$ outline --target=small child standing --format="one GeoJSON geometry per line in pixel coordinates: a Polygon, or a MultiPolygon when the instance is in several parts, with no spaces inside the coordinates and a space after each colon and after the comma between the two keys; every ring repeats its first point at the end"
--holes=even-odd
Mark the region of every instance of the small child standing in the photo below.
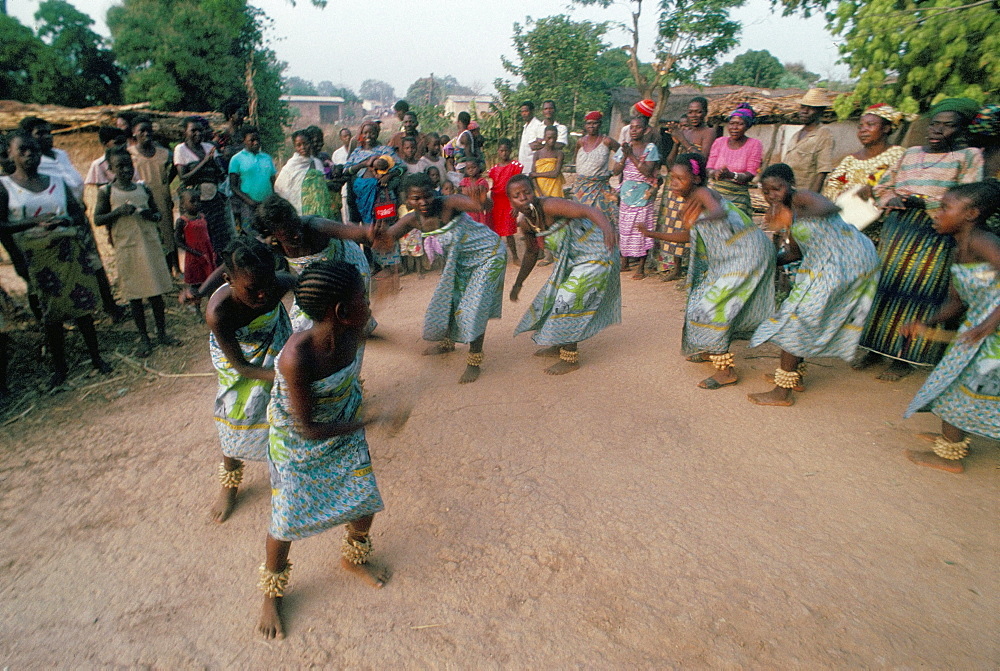
{"type": "MultiPolygon", "coordinates": [[[[180,216],[175,223],[175,240],[178,247],[184,251],[184,283],[193,290],[203,283],[217,267],[217,260],[208,234],[207,221],[199,209],[200,202],[198,193],[194,189],[187,188],[180,190],[179,197],[180,216]]],[[[193,302],[196,311],[200,314],[200,298],[193,298],[193,302]]]]}
{"type": "Polygon", "coordinates": [[[517,231],[517,226],[506,190],[509,181],[514,175],[523,173],[523,166],[520,162],[512,160],[512,140],[503,137],[498,143],[497,154],[497,164],[490,169],[488,174],[492,184],[490,192],[492,203],[490,226],[497,234],[506,239],[511,259],[514,265],[519,265],[515,235],[517,231]]]}
{"type": "Polygon", "coordinates": [[[370,530],[376,513],[384,508],[374,475],[361,412],[362,397],[360,377],[363,332],[370,319],[364,284],[356,267],[346,262],[325,260],[313,263],[302,272],[295,293],[296,302],[312,321],[312,327],[289,337],[276,362],[268,418],[270,429],[268,455],[271,477],[271,521],[266,542],[266,558],[260,569],[259,588],[265,593],[257,629],[264,638],[283,638],[285,633],[280,610],[292,565],[288,558],[292,542],[310,537],[338,525],[346,525],[341,554],[341,567],[377,589],[387,580],[387,573],[367,565],[372,549],[370,530]]]}
{"type": "Polygon", "coordinates": [[[426,137],[427,139],[427,151],[420,160],[420,168],[422,172],[427,172],[429,167],[435,167],[439,173],[439,181],[444,178],[447,171],[446,164],[446,159],[442,154],[442,146],[441,137],[436,133],[428,133],[426,137]]]}
{"type": "MultiPolygon", "coordinates": [[[[489,192],[489,182],[481,176],[483,166],[477,158],[467,158],[463,167],[464,176],[460,183],[460,190],[461,194],[471,198],[482,206],[486,204],[489,192]]],[[[492,228],[489,211],[485,209],[478,212],[471,212],[467,213],[473,220],[483,224],[488,224],[492,228]]]]}
{"type": "Polygon", "coordinates": [[[534,180],[537,193],[543,197],[564,197],[564,187],[565,181],[562,171],[564,151],[555,148],[558,138],[558,129],[554,126],[547,126],[543,138],[543,147],[535,152],[534,163],[534,170],[528,175],[534,180]]]}
{"type": "MultiPolygon", "coordinates": [[[[422,259],[424,255],[422,236],[419,230],[414,229],[399,240],[402,270],[401,277],[417,271],[422,279],[424,272],[422,259]]],[[[400,155],[409,175],[421,172],[422,160],[416,160],[417,142],[416,137],[404,136],[401,141],[400,155]]],[[[399,205],[397,217],[402,218],[410,211],[404,202],[399,205]]]]}
{"type": "Polygon", "coordinates": [[[121,293],[129,301],[140,342],[135,355],[146,358],[151,352],[152,344],[147,331],[143,299],[148,299],[152,309],[159,343],[168,347],[181,344],[167,334],[165,322],[165,308],[163,295],[173,289],[173,282],[163,254],[157,223],[160,217],[152,193],[143,185],[134,183],[134,169],[131,157],[125,148],[107,151],[108,168],[114,179],[109,185],[99,190],[94,219],[96,225],[109,227],[117,243],[116,253],[121,293]]]}
{"type": "Polygon", "coordinates": [[[970,433],[1000,440],[1000,275],[1000,239],[985,228],[985,223],[1000,206],[1000,185],[992,181],[959,185],[947,190],[932,226],[937,233],[955,237],[955,261],[951,268],[952,282],[948,299],[936,314],[923,323],[909,323],[900,331],[904,337],[927,336],[935,332],[930,327],[962,316],[958,335],[912,401],[904,415],[908,417],[917,412],[930,410],[941,419],[941,434],[924,435],[934,441],[933,452],[906,450],[907,457],[916,464],[954,473],[964,472],[963,460],[969,453],[970,433]]]}
{"type": "MultiPolygon", "coordinates": [[[[125,148],[128,138],[123,130],[110,126],[101,126],[98,131],[98,138],[105,151],[102,155],[93,160],[84,179],[84,200],[89,210],[96,201],[96,189],[111,182],[113,177],[108,170],[106,152],[115,148],[125,148]]],[[[106,231],[109,243],[113,248],[114,242],[110,228],[106,231]]]]}
{"type": "Polygon", "coordinates": [[[418,172],[422,172],[421,163],[417,156],[417,138],[406,136],[401,140],[400,155],[403,164],[408,174],[413,174],[418,172]]]}

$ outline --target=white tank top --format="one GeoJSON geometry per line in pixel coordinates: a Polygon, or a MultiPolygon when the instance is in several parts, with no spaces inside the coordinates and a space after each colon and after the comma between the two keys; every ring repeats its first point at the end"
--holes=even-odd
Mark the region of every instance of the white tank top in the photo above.
{"type": "Polygon", "coordinates": [[[9,176],[0,176],[0,181],[8,193],[8,221],[15,222],[25,219],[46,214],[64,215],[67,213],[66,188],[62,178],[49,174],[49,186],[41,192],[34,192],[19,185],[9,176]]]}
{"type": "Polygon", "coordinates": [[[602,142],[589,152],[581,147],[577,155],[576,169],[576,173],[582,176],[597,177],[606,177],[610,176],[610,170],[608,166],[610,151],[608,147],[602,142]]]}

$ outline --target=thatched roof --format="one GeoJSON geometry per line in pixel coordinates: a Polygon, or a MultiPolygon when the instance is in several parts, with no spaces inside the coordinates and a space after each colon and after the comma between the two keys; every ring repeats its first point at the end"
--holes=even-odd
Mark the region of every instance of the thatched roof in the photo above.
{"type": "Polygon", "coordinates": [[[166,112],[150,109],[149,103],[137,103],[128,105],[81,108],[72,108],[53,105],[28,104],[11,100],[0,100],[0,130],[11,130],[16,128],[21,120],[32,115],[46,119],[53,125],[55,134],[79,131],[94,131],[101,126],[113,125],[115,116],[123,112],[146,115],[152,118],[155,131],[160,135],[171,140],[183,140],[183,118],[194,115],[203,116],[213,123],[222,123],[222,114],[215,112],[166,112]]]}
{"type": "MultiPolygon", "coordinates": [[[[707,124],[722,124],[726,122],[729,114],[742,103],[749,103],[757,116],[756,123],[796,123],[803,91],[773,90],[745,87],[740,90],[709,98],[709,110],[707,124]]],[[[824,121],[831,122],[836,120],[836,114],[829,108],[824,117],[824,121]]],[[[831,94],[831,104],[835,94],[831,94]]]]}

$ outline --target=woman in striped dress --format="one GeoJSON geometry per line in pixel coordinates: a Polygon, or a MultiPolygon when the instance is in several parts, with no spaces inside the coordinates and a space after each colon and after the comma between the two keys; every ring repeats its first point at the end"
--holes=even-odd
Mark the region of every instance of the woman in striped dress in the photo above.
{"type": "Polygon", "coordinates": [[[628,271],[632,259],[639,261],[632,279],[640,280],[645,278],[645,265],[647,254],[653,246],[653,240],[644,236],[643,231],[653,230],[655,223],[655,202],[657,183],[656,173],[659,167],[660,155],[656,143],[645,143],[642,139],[648,125],[648,118],[636,115],[630,123],[630,142],[624,143],[614,156],[613,174],[623,176],[620,191],[619,225],[620,247],[622,259],[622,271],[628,271]]]}
{"type": "Polygon", "coordinates": [[[958,98],[943,100],[931,110],[926,146],[907,149],[898,164],[886,172],[873,190],[878,204],[887,210],[879,244],[881,275],[875,300],[860,343],[869,352],[854,365],[858,370],[873,364],[881,354],[894,360],[878,379],[884,381],[897,381],[912,372],[912,365],[935,365],[940,359],[946,346],[918,335],[904,336],[899,329],[904,323],[923,320],[938,309],[947,296],[953,239],[934,231],[928,210],[936,208],[947,189],[957,184],[982,180],[983,162],[980,150],[965,147],[966,128],[980,107],[972,100],[958,98]]]}

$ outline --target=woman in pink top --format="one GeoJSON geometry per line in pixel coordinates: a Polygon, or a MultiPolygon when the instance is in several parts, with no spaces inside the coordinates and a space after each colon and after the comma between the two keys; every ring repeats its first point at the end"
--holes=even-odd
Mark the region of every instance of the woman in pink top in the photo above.
{"type": "Polygon", "coordinates": [[[763,151],[762,143],[757,139],[747,137],[746,133],[753,124],[755,116],[753,109],[747,104],[743,103],[729,115],[727,126],[727,136],[719,137],[713,142],[708,159],[707,165],[712,182],[712,188],[749,217],[753,214],[748,185],[760,169],[763,151]]]}

